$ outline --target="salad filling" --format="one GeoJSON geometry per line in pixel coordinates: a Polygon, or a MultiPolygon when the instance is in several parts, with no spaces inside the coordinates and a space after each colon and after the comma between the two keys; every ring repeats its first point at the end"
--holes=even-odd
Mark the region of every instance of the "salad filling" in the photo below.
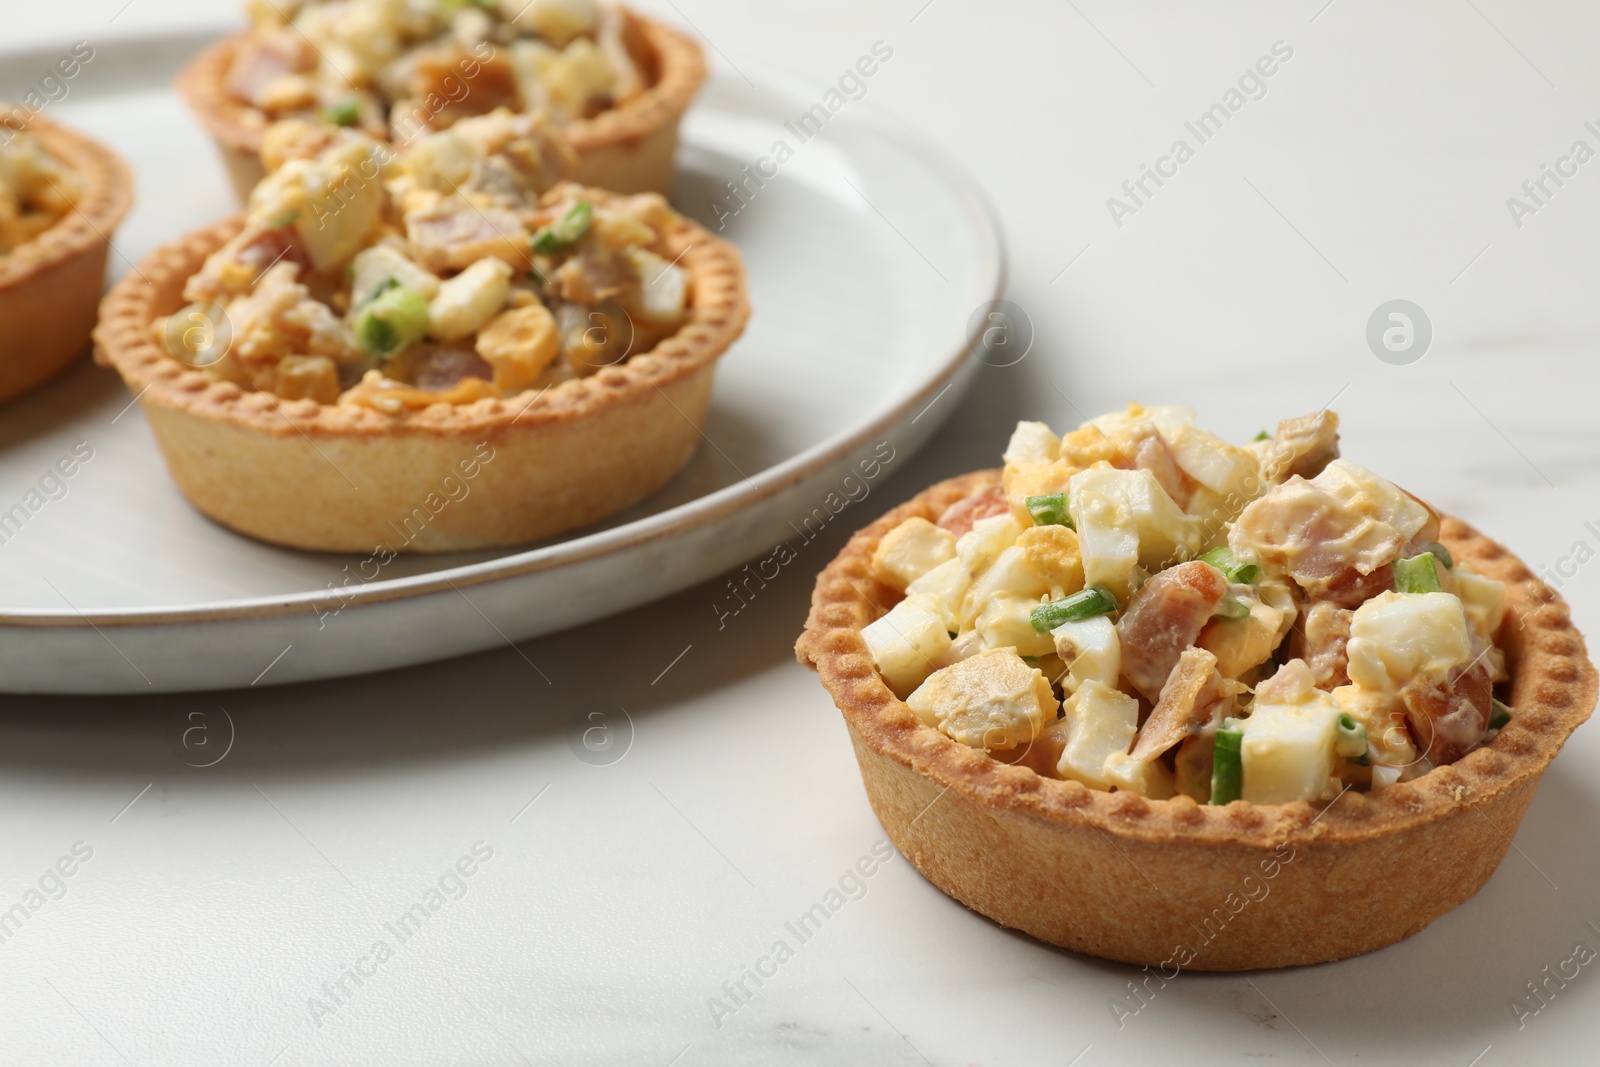
{"type": "Polygon", "coordinates": [[[0,255],[5,255],[28,243],[59,222],[74,209],[82,195],[82,183],[79,177],[49,154],[37,138],[24,132],[0,144],[0,255]]]}
{"type": "Polygon", "coordinates": [[[252,0],[246,5],[252,28],[233,61],[226,84],[230,94],[261,112],[267,122],[288,118],[319,119],[404,143],[421,132],[446,128],[463,118],[507,108],[522,111],[543,110],[559,123],[590,118],[632,100],[650,86],[629,44],[630,26],[625,11],[585,0],[252,0]]]}
{"type": "Polygon", "coordinates": [[[287,398],[360,405],[393,414],[441,403],[461,404],[548,387],[617,364],[678,332],[692,302],[692,280],[665,245],[678,218],[658,195],[617,196],[558,181],[571,165],[571,154],[544,117],[500,110],[421,138],[401,153],[360,132],[290,120],[269,129],[262,153],[270,172],[252,194],[244,226],[185,285],[187,308],[153,326],[173,354],[220,380],[287,398]],[[185,323],[224,325],[230,342],[191,344],[185,323]]]}
{"type": "Polygon", "coordinates": [[[877,580],[903,598],[861,633],[881,675],[923,723],[998,760],[1097,788],[1216,804],[1328,800],[1346,789],[1377,790],[1459,759],[1495,735],[1512,713],[1493,693],[1508,676],[1496,638],[1507,612],[1504,586],[1475,572],[1438,543],[1439,517],[1428,505],[1339,454],[1336,416],[1331,411],[1286,421],[1248,446],[1235,446],[1196,426],[1189,408],[1129,406],[1060,437],[1043,423],[1021,422],[1010,439],[1001,483],[956,503],[937,519],[908,519],[883,536],[871,562],[877,580]]]}

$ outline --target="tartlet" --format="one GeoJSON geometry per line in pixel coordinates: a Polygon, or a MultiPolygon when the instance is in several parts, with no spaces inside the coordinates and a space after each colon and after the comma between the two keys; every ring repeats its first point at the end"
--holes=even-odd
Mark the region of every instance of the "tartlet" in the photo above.
{"type": "Polygon", "coordinates": [[[937,886],[966,905],[1006,926],[1069,949],[1150,968],[1166,980],[1183,970],[1241,970],[1322,962],[1374,950],[1415,933],[1477,892],[1502,860],[1543,773],[1570,733],[1588,717],[1596,699],[1596,675],[1564,601],[1506,549],[1457,519],[1442,517],[1436,539],[1456,562],[1506,586],[1506,614],[1495,639],[1509,676],[1496,687],[1516,712],[1497,732],[1453,761],[1373,792],[1347,789],[1332,797],[1276,803],[1203,804],[1184,794],[1162,800],[1040,774],[1022,758],[1006,763],[927,724],[885,681],[861,632],[903,598],[873,565],[883,539],[907,520],[939,521],[955,507],[1000,491],[1001,471],[984,471],[939,483],[859,532],[819,577],[797,658],[815,670],[844,716],[871,804],[894,844],[937,886]]]}
{"type": "MultiPolygon", "coordinates": [[[[672,183],[680,120],[705,81],[706,65],[699,44],[674,28],[624,8],[572,2],[536,4],[507,0],[502,19],[521,13],[525,21],[537,7],[593,9],[598,18],[615,20],[614,36],[631,61],[642,84],[623,101],[592,114],[573,115],[562,131],[580,159],[573,180],[620,193],[667,192],[672,183]]],[[[267,113],[230,89],[230,77],[243,51],[251,47],[252,30],[227,37],[198,54],[180,74],[175,84],[199,120],[213,137],[242,200],[264,174],[260,156],[264,131],[275,120],[298,115],[314,115],[327,106],[321,101],[302,109],[287,108],[267,113]]],[[[456,116],[452,90],[441,90],[440,107],[424,104],[419,121],[409,121],[394,140],[402,145],[410,127],[440,128],[456,116]]],[[[464,53],[465,68],[445,71],[469,87],[460,94],[470,101],[477,79],[488,77],[476,63],[483,51],[464,53]]],[[[278,21],[313,3],[256,4],[258,19],[278,21]]],[[[478,17],[483,5],[458,5],[457,18],[478,17]]],[[[295,35],[313,61],[320,51],[307,36],[295,35]]],[[[393,116],[385,114],[370,117],[380,132],[393,116]]],[[[395,101],[374,93],[384,110],[395,101]]],[[[529,106],[519,95],[515,105],[529,106]]]]}
{"type": "MultiPolygon", "coordinates": [[[[0,403],[10,399],[56,376],[87,352],[103,289],[111,236],[132,203],[132,177],[126,165],[111,149],[36,115],[23,123],[16,118],[0,117],[0,156],[30,141],[73,178],[73,190],[57,189],[53,180],[45,184],[56,204],[40,233],[31,225],[22,232],[26,239],[8,250],[0,244],[0,327],[7,337],[0,360],[0,403]]],[[[15,206],[9,193],[0,193],[0,203],[8,212],[15,206]]],[[[6,166],[0,160],[0,186],[4,186],[6,166]]]]}
{"type": "Polygon", "coordinates": [[[683,467],[701,440],[717,360],[741,333],[749,312],[742,263],[733,247],[673,212],[654,193],[630,197],[562,182],[545,189],[555,162],[539,153],[543,119],[497,112],[424,139],[399,158],[371,139],[323,127],[281,125],[273,140],[284,159],[253,195],[250,215],[216,224],[159,249],[107,296],[96,335],[98,359],[115,367],[136,395],[180,488],[200,511],[243,534],[299,548],[351,552],[445,552],[532,542],[598,521],[656,492],[683,467]],[[622,304],[664,291],[674,300],[667,320],[637,322],[622,304]],[[603,304],[568,303],[573,285],[607,282],[616,295],[603,304]],[[593,325],[604,313],[631,327],[626,333],[593,325]],[[381,180],[359,181],[379,160],[385,159],[381,180]],[[452,179],[447,167],[470,165],[471,178],[452,179]],[[648,245],[613,245],[618,232],[648,245]],[[451,194],[426,187],[435,173],[451,194]]]}

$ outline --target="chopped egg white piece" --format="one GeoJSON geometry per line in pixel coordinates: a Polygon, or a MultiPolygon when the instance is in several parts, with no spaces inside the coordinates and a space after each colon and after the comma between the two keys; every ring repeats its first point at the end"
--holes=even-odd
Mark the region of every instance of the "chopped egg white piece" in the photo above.
{"type": "Polygon", "coordinates": [[[1356,609],[1351,622],[1351,635],[1347,645],[1349,664],[1347,673],[1352,683],[1366,690],[1396,692],[1420,675],[1443,678],[1451,668],[1470,662],[1472,654],[1466,614],[1458,597],[1444,592],[1403,594],[1391,591],[1379,594],[1356,609]]]}
{"type": "Polygon", "coordinates": [[[540,108],[546,103],[547,97],[543,82],[545,73],[559,57],[560,53],[549,45],[542,41],[523,38],[513,42],[509,48],[511,62],[524,108],[530,110],[540,108]]]}
{"type": "Polygon", "coordinates": [[[520,26],[530,28],[540,36],[562,47],[581,34],[590,32],[597,23],[599,16],[599,8],[596,0],[501,0],[500,7],[505,16],[520,26]]]}
{"type": "Polygon", "coordinates": [[[441,340],[453,340],[469,336],[483,327],[501,310],[510,294],[513,270],[509,265],[498,258],[487,257],[477,261],[459,274],[442,282],[429,307],[429,336],[441,340]]]}
{"type": "Polygon", "coordinates": [[[879,619],[862,629],[862,636],[880,672],[897,696],[903,697],[917,687],[934,670],[934,662],[944,655],[952,643],[938,605],[930,596],[918,595],[907,597],[879,619]]]}
{"type": "Polygon", "coordinates": [[[937,659],[933,661],[933,666],[936,670],[959,662],[986,650],[982,637],[976,630],[967,630],[952,640],[948,649],[937,659]]]}
{"type": "Polygon", "coordinates": [[[577,115],[588,101],[610,93],[617,80],[617,72],[601,49],[590,39],[579,37],[567,44],[556,58],[546,65],[543,72],[544,87],[549,99],[569,115],[577,115]]]}
{"type": "Polygon", "coordinates": [[[907,585],[905,591],[908,596],[919,594],[930,596],[937,604],[949,631],[959,631],[958,614],[971,578],[961,560],[953,558],[928,570],[907,585]]]}
{"type": "Polygon", "coordinates": [[[1404,768],[1399,766],[1378,765],[1372,766],[1371,787],[1374,792],[1380,791],[1397,783],[1404,772],[1404,768]]]}
{"type": "Polygon", "coordinates": [[[1057,461],[1060,453],[1060,439],[1044,422],[1018,422],[1002,458],[1007,465],[1023,466],[1048,464],[1057,461]]]}
{"type": "MultiPolygon", "coordinates": [[[[1191,425],[1180,424],[1162,434],[1178,467],[1202,486],[1223,497],[1238,496],[1235,512],[1250,498],[1251,478],[1257,474],[1257,461],[1254,453],[1230,444],[1215,435],[1191,425]]],[[[1231,520],[1231,514],[1223,517],[1231,520]]]]}
{"type": "Polygon", "coordinates": [[[688,272],[646,249],[631,248],[626,252],[640,279],[642,300],[640,310],[644,318],[655,323],[675,323],[683,313],[688,291],[688,272]]]}
{"type": "Polygon", "coordinates": [[[1057,765],[1057,771],[1062,777],[1074,779],[1094,788],[1109,789],[1113,784],[1106,771],[1106,763],[1113,755],[1126,754],[1131,747],[1138,725],[1139,704],[1136,699],[1097,681],[1085,681],[1063,705],[1068,739],[1057,765]]]}
{"type": "Polygon", "coordinates": [[[1176,794],[1176,777],[1156,753],[1145,759],[1137,759],[1127,753],[1114,753],[1105,760],[1105,774],[1112,787],[1119,790],[1134,792],[1152,799],[1168,799],[1176,794]]]}
{"type": "Polygon", "coordinates": [[[916,517],[903,521],[882,538],[872,558],[873,571],[878,579],[898,591],[905,591],[909,585],[939,565],[955,560],[956,537],[925,518],[916,517]]]}
{"type": "Polygon", "coordinates": [[[1491,641],[1503,623],[1506,613],[1506,588],[1502,582],[1474,574],[1466,564],[1458,564],[1453,571],[1457,594],[1462,602],[1470,622],[1479,638],[1487,642],[1491,641]]]}
{"type": "Polygon", "coordinates": [[[957,541],[956,552],[971,574],[977,576],[982,574],[1006,548],[1013,546],[1022,533],[1023,527],[1011,515],[999,515],[980,520],[957,541]]]}
{"type": "Polygon", "coordinates": [[[333,148],[317,159],[291,159],[265,177],[248,198],[251,215],[282,215],[281,224],[292,228],[315,269],[328,271],[347,262],[363,244],[377,221],[387,198],[371,142],[355,140],[333,148]]]}
{"type": "Polygon", "coordinates": [[[1328,792],[1334,768],[1337,725],[1341,709],[1332,694],[1316,689],[1310,670],[1303,661],[1292,660],[1258,688],[1251,715],[1243,721],[1242,756],[1242,799],[1257,804],[1289,802],[1298,799],[1318,799],[1328,792]]]}
{"type": "Polygon", "coordinates": [[[431,301],[438,294],[441,284],[439,278],[407,257],[403,252],[387,243],[380,243],[357,254],[351,262],[352,281],[351,302],[352,310],[359,308],[378,295],[391,280],[431,301]]]}
{"type": "Polygon", "coordinates": [[[1150,471],[1094,468],[1074,474],[1069,488],[1069,509],[1080,541],[1086,585],[1107,585],[1124,604],[1132,591],[1135,568],[1141,566],[1153,571],[1190,558],[1199,547],[1199,534],[1190,518],[1178,507],[1150,471]]]}
{"type": "Polygon", "coordinates": [[[1120,673],[1120,640],[1118,632],[1109,616],[1097,616],[1092,618],[1064,623],[1051,631],[1056,653],[1069,666],[1065,684],[1069,692],[1074,692],[1086,682],[1094,681],[1113,688],[1120,673]]]}
{"type": "Polygon", "coordinates": [[[474,168],[484,157],[485,153],[478,143],[458,130],[444,130],[435,135],[419,138],[407,152],[402,167],[411,176],[419,189],[431,190],[442,193],[453,191],[468,182],[474,168]]]}
{"type": "Polygon", "coordinates": [[[1108,436],[1113,436],[1143,424],[1154,425],[1164,438],[1180,427],[1194,425],[1196,418],[1194,409],[1183,406],[1145,406],[1131,403],[1127,409],[1098,416],[1089,420],[1082,425],[1095,427],[1108,436]]]}
{"type": "Polygon", "coordinates": [[[981,749],[1011,748],[1031,741],[1055,716],[1059,706],[1043,673],[1023,661],[1012,648],[988,649],[934,673],[905,700],[922,722],[935,727],[962,744],[981,749]]]}
{"type": "Polygon", "coordinates": [[[1030,617],[1033,610],[1039,606],[1039,600],[1006,595],[992,597],[980,603],[981,610],[974,621],[974,628],[982,637],[986,646],[991,648],[1014,647],[1020,655],[1040,657],[1055,653],[1055,643],[1049,633],[1041,634],[1033,628],[1030,617]]]}
{"type": "MultiPolygon", "coordinates": [[[[961,611],[962,628],[972,625],[990,601],[998,598],[1032,601],[1031,607],[1036,606],[1049,589],[1048,584],[1030,567],[1025,550],[1016,544],[1004,549],[970,586],[966,594],[961,611]]],[[[1054,651],[1052,646],[1046,651],[1054,651]]]]}

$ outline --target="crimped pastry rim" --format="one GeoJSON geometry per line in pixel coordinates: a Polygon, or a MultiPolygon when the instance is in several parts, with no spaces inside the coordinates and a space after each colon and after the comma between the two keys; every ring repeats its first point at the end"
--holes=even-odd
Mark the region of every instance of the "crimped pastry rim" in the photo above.
{"type": "MultiPolygon", "coordinates": [[[[572,121],[560,130],[574,150],[583,153],[612,145],[637,141],[678,119],[687,110],[706,79],[707,69],[701,47],[691,38],[668,25],[624,7],[626,13],[656,53],[661,76],[634,100],[589,119],[572,121]]],[[[242,116],[262,114],[257,109],[234,98],[226,89],[226,76],[238,48],[250,35],[249,30],[231,34],[200,52],[179,74],[175,84],[207,131],[228,147],[255,155],[260,151],[266,124],[246,121],[242,116]]]]}
{"type": "Polygon", "coordinates": [[[860,635],[862,627],[883,613],[868,598],[887,591],[871,577],[870,558],[878,542],[896,524],[916,516],[936,519],[943,508],[970,493],[999,483],[999,470],[971,473],[936,484],[857,533],[818,578],[806,627],[795,648],[800,663],[814,668],[849,724],[870,748],[978,804],[1059,823],[1147,841],[1179,840],[1270,848],[1285,842],[1354,842],[1404,830],[1477,807],[1543,773],[1571,732],[1589,717],[1596,701],[1597,675],[1564,601],[1512,554],[1462,521],[1445,516],[1439,538],[1457,559],[1506,584],[1509,608],[1522,617],[1522,625],[1507,630],[1515,716],[1493,741],[1454,763],[1373,794],[1348,792],[1322,809],[1306,800],[1267,805],[1200,805],[1184,795],[1167,801],[1096,790],[1075,781],[1044,778],[1028,768],[999,763],[921,723],[881,679],[860,635]]]}
{"type": "Polygon", "coordinates": [[[36,135],[53,158],[77,174],[83,182],[82,194],[75,208],[47,230],[0,258],[0,291],[20,286],[38,274],[72,258],[93,251],[110,243],[112,231],[122,222],[132,204],[132,173],[117,153],[100,143],[36,114],[23,123],[10,115],[0,116],[0,126],[36,135]]]}
{"type": "MultiPolygon", "coordinates": [[[[408,431],[455,434],[580,419],[601,408],[679,381],[721,357],[740,335],[750,313],[743,262],[734,246],[679,215],[665,234],[668,252],[677,255],[694,280],[694,299],[689,318],[678,331],[649,350],[589,375],[542,390],[460,404],[441,403],[392,415],[359,405],[324,405],[308,399],[290,400],[214,379],[184,365],[157,342],[150,328],[155,319],[178,309],[153,307],[158,288],[174,278],[188,279],[209,255],[242,229],[244,217],[240,214],[156,249],[105,298],[95,336],[98,359],[115,367],[130,388],[146,402],[207,418],[228,421],[276,436],[298,434],[380,436],[408,431]]],[[[627,197],[585,187],[580,194],[600,206],[619,203],[627,197]]]]}

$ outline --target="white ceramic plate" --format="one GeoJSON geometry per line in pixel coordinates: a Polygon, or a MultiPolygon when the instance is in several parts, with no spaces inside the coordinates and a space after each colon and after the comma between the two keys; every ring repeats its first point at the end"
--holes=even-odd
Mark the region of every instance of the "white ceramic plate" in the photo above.
{"type": "MultiPolygon", "coordinates": [[[[972,377],[968,321],[1000,295],[1004,271],[1003,245],[992,213],[974,182],[948,157],[863,104],[850,102],[808,143],[784,126],[820,101],[821,92],[741,63],[753,86],[737,75],[715,73],[685,127],[675,204],[733,238],[746,258],[755,312],[749,330],[721,365],[704,444],[685,471],[659,495],[601,527],[527,549],[451,556],[403,557],[373,576],[353,557],[301,553],[255,542],[213,524],[189,507],[169,478],[147,425],[114,373],[85,364],[53,385],[0,410],[0,514],[21,503],[29,516],[0,530],[0,691],[104,693],[196,690],[284,683],[373,671],[472,652],[566,628],[670,594],[806,533],[862,476],[860,463],[894,455],[879,478],[924,443],[972,377]],[[748,181],[742,210],[725,186],[782,140],[795,152],[764,187],[748,181]],[[75,450],[90,457],[66,480],[47,473],[75,450]]],[[[48,114],[113,145],[135,166],[138,205],[118,236],[112,270],[118,275],[158,244],[236,209],[212,145],[167,86],[178,66],[207,40],[198,34],[106,43],[48,114]]],[[[0,54],[0,99],[18,99],[58,55],[55,51],[0,54]]]]}

